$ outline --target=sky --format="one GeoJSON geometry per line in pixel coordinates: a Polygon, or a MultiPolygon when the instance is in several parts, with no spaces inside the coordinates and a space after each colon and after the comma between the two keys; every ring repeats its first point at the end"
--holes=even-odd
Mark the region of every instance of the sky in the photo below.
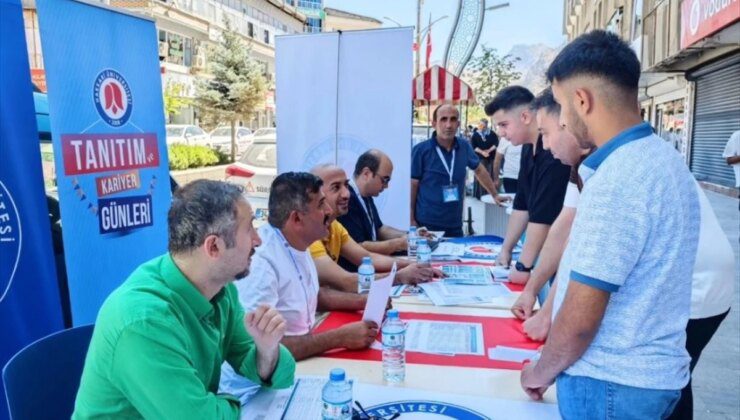
{"type": "MultiPolygon", "coordinates": [[[[536,44],[541,43],[551,47],[559,47],[565,43],[562,24],[563,2],[559,0],[508,0],[510,6],[486,12],[481,35],[475,55],[479,52],[481,44],[496,48],[500,54],[508,53],[512,46],[518,44],[536,44]]],[[[414,26],[416,22],[416,0],[324,0],[324,6],[373,17],[383,22],[383,27],[397,27],[397,24],[385,18],[390,18],[405,26],[414,26]]],[[[422,30],[428,25],[430,16],[433,21],[444,16],[449,16],[432,25],[432,63],[440,63],[443,59],[448,37],[452,30],[459,0],[423,0],[422,17],[422,30]]],[[[486,0],[487,7],[506,2],[504,0],[486,0]]],[[[422,66],[426,43],[422,41],[422,66]]]]}

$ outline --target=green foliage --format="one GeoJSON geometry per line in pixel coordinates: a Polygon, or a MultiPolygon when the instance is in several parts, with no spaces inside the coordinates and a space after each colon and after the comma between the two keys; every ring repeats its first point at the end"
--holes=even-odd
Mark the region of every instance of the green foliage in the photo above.
{"type": "MultiPolygon", "coordinates": [[[[195,105],[199,110],[203,126],[215,126],[228,123],[233,127],[238,120],[248,120],[258,107],[264,104],[267,82],[263,73],[265,68],[251,56],[251,48],[246,46],[241,35],[233,30],[229,21],[225,18],[220,42],[209,49],[207,53],[208,67],[208,72],[212,77],[207,78],[197,81],[196,86],[195,105]]],[[[236,149],[235,139],[232,133],[232,154],[236,149]]]]}
{"type": "Polygon", "coordinates": [[[466,73],[465,80],[472,86],[478,104],[483,107],[491,101],[498,91],[508,86],[514,81],[521,77],[521,73],[515,70],[515,63],[521,59],[507,55],[502,56],[498,55],[496,49],[481,45],[482,54],[472,59],[469,64],[466,73]]]}
{"type": "Polygon", "coordinates": [[[180,144],[174,144],[169,147],[169,164],[170,170],[182,170],[190,168],[195,168],[214,165],[222,163],[224,155],[204,146],[200,146],[180,144]]]}
{"type": "Polygon", "coordinates": [[[181,83],[171,82],[171,81],[166,84],[163,94],[163,98],[165,118],[168,122],[170,116],[178,113],[183,108],[191,104],[191,100],[184,96],[185,89],[185,85],[181,83]]]}

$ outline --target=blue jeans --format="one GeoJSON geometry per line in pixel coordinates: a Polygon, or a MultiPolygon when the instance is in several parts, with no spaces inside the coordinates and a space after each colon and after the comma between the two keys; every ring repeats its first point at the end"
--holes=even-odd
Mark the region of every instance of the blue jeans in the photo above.
{"type": "Polygon", "coordinates": [[[661,390],[632,387],[582,376],[573,376],[563,373],[557,379],[557,397],[561,416],[566,420],[571,419],[664,419],[671,414],[680,396],[680,390],[661,390]]]}

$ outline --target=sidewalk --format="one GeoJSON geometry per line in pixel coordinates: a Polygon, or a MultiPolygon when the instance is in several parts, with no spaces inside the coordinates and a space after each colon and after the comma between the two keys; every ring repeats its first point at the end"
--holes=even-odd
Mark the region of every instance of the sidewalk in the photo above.
{"type": "MultiPolygon", "coordinates": [[[[738,267],[735,280],[734,302],[730,313],[703,352],[699,362],[694,371],[693,384],[695,420],[712,419],[740,419],[740,217],[737,199],[706,190],[705,191],[725,233],[732,244],[738,267]]],[[[476,233],[480,234],[484,233],[484,204],[470,197],[466,197],[464,206],[472,208],[473,226],[476,233]]]]}

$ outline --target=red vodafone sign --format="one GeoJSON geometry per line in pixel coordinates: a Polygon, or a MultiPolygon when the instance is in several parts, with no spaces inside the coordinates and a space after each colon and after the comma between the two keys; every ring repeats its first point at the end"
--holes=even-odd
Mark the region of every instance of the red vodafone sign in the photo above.
{"type": "Polygon", "coordinates": [[[681,43],[681,49],[685,48],[708,36],[713,34],[735,22],[740,20],[740,0],[684,0],[682,4],[681,17],[682,30],[681,43]]]}

